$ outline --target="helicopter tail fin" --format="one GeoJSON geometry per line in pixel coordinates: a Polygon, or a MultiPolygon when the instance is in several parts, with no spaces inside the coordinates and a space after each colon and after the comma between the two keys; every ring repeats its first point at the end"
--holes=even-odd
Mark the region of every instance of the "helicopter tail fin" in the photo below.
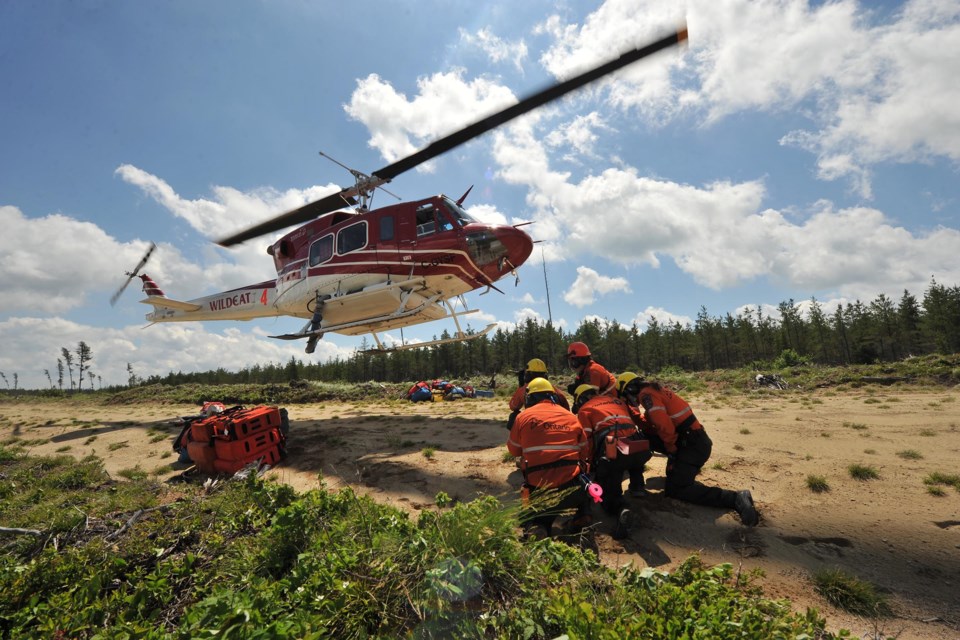
{"type": "Polygon", "coordinates": [[[148,297],[140,302],[145,304],[149,304],[157,308],[167,308],[182,311],[196,311],[202,309],[201,305],[193,303],[167,298],[164,293],[158,286],[153,279],[146,274],[138,274],[143,282],[143,291],[148,297]]]}

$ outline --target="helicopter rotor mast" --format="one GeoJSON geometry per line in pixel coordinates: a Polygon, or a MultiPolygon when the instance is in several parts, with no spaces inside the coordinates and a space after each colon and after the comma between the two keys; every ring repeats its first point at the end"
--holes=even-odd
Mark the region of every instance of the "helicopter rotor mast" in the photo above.
{"type": "Polygon", "coordinates": [[[424,148],[368,175],[348,168],[334,160],[353,174],[356,180],[355,185],[231,235],[216,241],[220,246],[229,247],[266,234],[297,224],[305,223],[317,217],[344,207],[346,203],[352,206],[357,204],[355,197],[359,195],[364,206],[374,190],[391,181],[395,177],[534,109],[599,79],[630,64],[667,48],[688,41],[687,27],[683,25],[678,30],[647,45],[624,52],[619,57],[571,78],[553,85],[521,100],[515,104],[431,143],[424,148]]]}

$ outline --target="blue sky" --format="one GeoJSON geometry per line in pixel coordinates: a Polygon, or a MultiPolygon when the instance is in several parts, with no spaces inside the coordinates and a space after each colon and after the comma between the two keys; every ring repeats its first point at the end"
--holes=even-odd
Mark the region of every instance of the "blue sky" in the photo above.
{"type": "MultiPolygon", "coordinates": [[[[542,259],[547,269],[553,320],[571,330],[586,317],[644,325],[650,319],[693,321],[702,305],[714,316],[816,296],[831,311],[838,303],[923,292],[932,277],[948,285],[960,283],[960,82],[960,1],[935,0],[895,3],[730,0],[567,2],[227,2],[16,1],[0,4],[0,372],[24,387],[45,387],[62,348],[88,342],[103,384],[126,382],[126,365],[145,375],[351,354],[359,340],[331,335],[308,357],[299,345],[265,337],[299,329],[300,319],[146,326],[135,282],[115,308],[107,300],[152,240],[160,246],[146,270],[170,296],[185,299],[273,277],[267,237],[225,251],[209,240],[313,200],[350,182],[350,175],[316,153],[321,150],[353,168],[371,172],[556,80],[658,37],[686,19],[690,46],[659,54],[398,177],[388,188],[406,200],[475,188],[466,202],[477,217],[510,223],[534,221],[527,229],[539,242],[517,285],[502,280],[504,294],[468,295],[477,327],[548,317],[542,259]]],[[[428,339],[453,325],[433,323],[405,330],[406,339],[428,339]]],[[[380,192],[372,204],[388,204],[392,198],[380,192]]]]}

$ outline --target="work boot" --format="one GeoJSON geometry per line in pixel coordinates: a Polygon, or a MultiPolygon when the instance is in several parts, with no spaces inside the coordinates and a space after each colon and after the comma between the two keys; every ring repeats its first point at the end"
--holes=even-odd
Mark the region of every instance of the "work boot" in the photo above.
{"type": "Polygon", "coordinates": [[[734,508],[740,516],[742,523],[747,526],[754,526],[758,524],[759,520],[759,515],[754,505],[750,490],[741,490],[736,493],[734,508]]]}
{"type": "Polygon", "coordinates": [[[632,497],[641,497],[645,496],[649,493],[643,484],[630,483],[628,490],[628,494],[632,497]]]}
{"type": "Polygon", "coordinates": [[[633,519],[632,514],[629,509],[623,509],[620,513],[616,524],[612,533],[612,537],[616,540],[621,540],[629,537],[631,525],[633,524],[633,519]]]}

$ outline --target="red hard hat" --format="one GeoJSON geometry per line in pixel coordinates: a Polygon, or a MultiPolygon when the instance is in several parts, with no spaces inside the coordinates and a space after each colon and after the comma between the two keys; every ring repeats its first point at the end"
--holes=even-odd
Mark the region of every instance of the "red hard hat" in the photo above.
{"type": "Polygon", "coordinates": [[[591,356],[590,350],[584,342],[572,342],[568,348],[567,357],[587,357],[591,356]]]}

